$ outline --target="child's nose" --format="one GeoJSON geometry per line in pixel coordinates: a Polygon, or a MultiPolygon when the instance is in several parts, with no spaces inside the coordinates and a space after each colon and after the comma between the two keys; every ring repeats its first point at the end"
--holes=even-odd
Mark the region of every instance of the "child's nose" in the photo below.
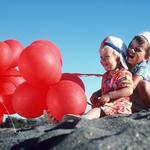
{"type": "Polygon", "coordinates": [[[128,48],[128,52],[134,54],[135,52],[134,48],[130,48],[129,50],[128,48]]]}
{"type": "Polygon", "coordinates": [[[135,53],[135,51],[132,47],[131,52],[131,53],[135,53]]]}

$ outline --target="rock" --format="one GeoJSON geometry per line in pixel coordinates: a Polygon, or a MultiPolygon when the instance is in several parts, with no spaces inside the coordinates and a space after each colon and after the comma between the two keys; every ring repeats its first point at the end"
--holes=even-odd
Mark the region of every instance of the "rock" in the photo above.
{"type": "Polygon", "coordinates": [[[20,130],[20,132],[15,133],[13,129],[0,129],[0,148],[3,150],[24,150],[33,149],[50,150],[48,149],[57,150],[85,150],[83,149],[90,150],[126,150],[124,149],[133,150],[150,150],[150,110],[147,111],[143,111],[129,115],[125,115],[107,116],[100,119],[92,120],[81,119],[80,121],[71,120],[62,122],[56,125],[44,125],[36,127],[32,129],[27,130],[20,130]]]}

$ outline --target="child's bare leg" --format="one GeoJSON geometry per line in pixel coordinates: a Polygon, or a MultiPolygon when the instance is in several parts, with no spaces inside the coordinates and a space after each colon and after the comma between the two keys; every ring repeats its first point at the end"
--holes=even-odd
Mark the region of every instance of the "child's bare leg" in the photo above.
{"type": "Polygon", "coordinates": [[[140,98],[146,105],[150,106],[150,82],[143,80],[139,83],[138,82],[137,91],[138,89],[138,94],[140,98]]]}
{"type": "Polygon", "coordinates": [[[83,116],[83,117],[91,120],[94,119],[100,118],[101,113],[101,109],[99,108],[94,108],[92,109],[84,115],[83,116]]]}

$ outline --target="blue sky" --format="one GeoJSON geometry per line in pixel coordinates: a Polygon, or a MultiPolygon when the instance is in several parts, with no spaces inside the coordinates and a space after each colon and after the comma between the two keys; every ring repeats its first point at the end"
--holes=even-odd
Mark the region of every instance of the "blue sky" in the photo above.
{"type": "MultiPolygon", "coordinates": [[[[34,40],[41,39],[46,39],[51,41],[55,43],[59,48],[63,57],[63,66],[62,71],[63,73],[67,72],[70,73],[74,72],[83,73],[104,73],[103,69],[99,62],[99,55],[98,51],[100,42],[108,35],[114,35],[120,37],[126,42],[127,46],[133,36],[143,31],[150,31],[150,1],[148,0],[136,1],[138,0],[108,0],[110,1],[102,0],[0,0],[0,16],[1,20],[0,27],[0,40],[15,39],[21,42],[25,47],[32,43],[34,40]]],[[[100,87],[100,82],[101,78],[95,77],[81,77],[84,83],[86,88],[86,93],[88,100],[92,93],[100,87]]]]}

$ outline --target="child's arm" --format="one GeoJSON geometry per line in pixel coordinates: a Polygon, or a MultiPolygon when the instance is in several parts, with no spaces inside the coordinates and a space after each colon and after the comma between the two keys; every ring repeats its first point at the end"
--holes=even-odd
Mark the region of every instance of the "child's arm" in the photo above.
{"type": "Polygon", "coordinates": [[[110,100],[117,99],[122,97],[126,97],[131,95],[133,92],[133,87],[124,87],[124,88],[114,91],[108,93],[108,94],[110,98],[110,100]]]}
{"type": "Polygon", "coordinates": [[[117,89],[113,91],[111,91],[103,95],[99,98],[99,101],[103,102],[101,103],[104,104],[112,100],[114,100],[122,97],[126,97],[130,96],[133,92],[133,85],[132,74],[126,70],[125,70],[120,73],[119,74],[117,77],[118,77],[117,82],[116,80],[115,84],[117,87],[117,89]]]}
{"type": "Polygon", "coordinates": [[[143,77],[138,75],[134,75],[133,78],[133,88],[135,89],[140,81],[143,80],[143,77]]]}
{"type": "Polygon", "coordinates": [[[106,94],[102,95],[99,99],[99,104],[100,106],[103,105],[108,102],[112,100],[117,99],[122,97],[126,97],[130,96],[133,92],[133,87],[124,87],[124,88],[110,92],[109,92],[106,94]]]}
{"type": "Polygon", "coordinates": [[[138,66],[135,70],[137,71],[134,72],[133,70],[132,75],[133,85],[134,89],[135,89],[140,81],[147,77],[147,72],[149,72],[149,65],[144,61],[139,65],[138,66]]]}

